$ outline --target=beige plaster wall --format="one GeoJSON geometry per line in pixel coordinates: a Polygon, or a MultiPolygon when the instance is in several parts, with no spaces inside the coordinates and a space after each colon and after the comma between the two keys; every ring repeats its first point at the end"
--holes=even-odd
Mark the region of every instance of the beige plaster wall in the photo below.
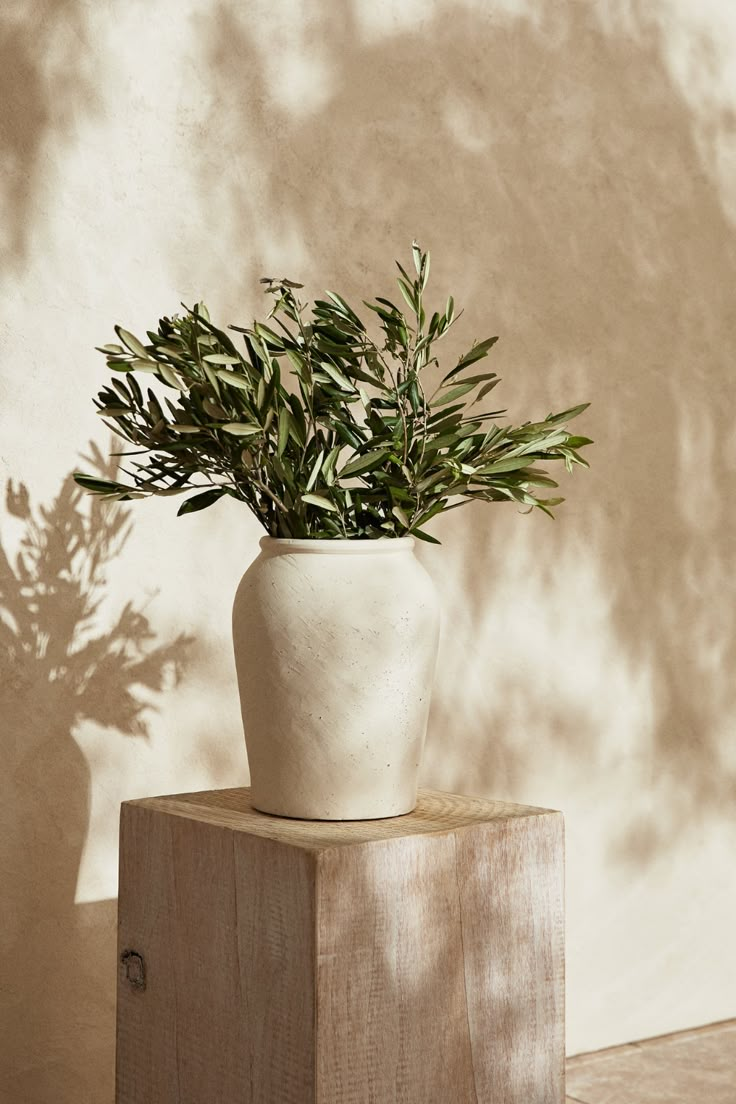
{"type": "Polygon", "coordinates": [[[565,482],[569,498],[556,523],[503,508],[467,509],[436,527],[444,546],[421,551],[441,590],[445,612],[442,655],[424,775],[426,785],[559,807],[568,815],[568,1050],[581,1051],[736,1015],[734,658],[734,366],[736,259],[736,9],[726,0],[504,0],[326,0],[236,3],[211,0],[9,0],[0,11],[0,358],[0,477],[11,492],[0,520],[0,721],[3,768],[0,772],[0,1100],[15,1104],[111,1102],[117,811],[122,798],[247,782],[228,630],[230,596],[257,548],[258,526],[232,503],[177,521],[173,500],[149,503],[116,516],[78,496],[66,478],[84,452],[108,446],[89,399],[103,376],[93,345],[110,339],[114,320],[139,329],[202,294],[221,319],[245,321],[261,308],[258,275],[282,273],[355,296],[390,290],[392,263],[416,236],[433,251],[433,288],[467,306],[460,342],[500,333],[494,356],[506,405],[522,420],[589,397],[593,471],[565,482]]]}

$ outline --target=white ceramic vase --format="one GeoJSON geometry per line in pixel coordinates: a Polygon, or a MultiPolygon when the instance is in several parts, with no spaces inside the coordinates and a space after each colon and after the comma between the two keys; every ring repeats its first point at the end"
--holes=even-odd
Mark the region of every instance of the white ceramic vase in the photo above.
{"type": "Polygon", "coordinates": [[[261,811],[288,817],[322,820],[374,819],[409,813],[416,805],[418,771],[422,757],[439,637],[439,603],[432,581],[414,553],[414,538],[359,540],[278,539],[263,537],[260,554],[244,575],[237,592],[233,612],[234,646],[254,805],[261,811]]]}

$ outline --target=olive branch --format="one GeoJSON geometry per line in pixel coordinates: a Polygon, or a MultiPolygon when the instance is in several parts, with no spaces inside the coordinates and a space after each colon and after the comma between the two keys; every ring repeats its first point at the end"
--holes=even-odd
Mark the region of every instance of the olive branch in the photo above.
{"type": "Polygon", "coordinates": [[[588,464],[579,452],[591,439],[569,433],[565,424],[585,410],[588,403],[515,427],[497,423],[505,410],[484,410],[481,404],[500,381],[495,372],[477,370],[497,340],[495,336],[474,344],[427,395],[427,369],[440,367],[434,348],[459,318],[452,297],[428,319],[424,303],[431,256],[412,244],[413,276],[398,262],[398,288],[407,310],[382,297],[362,303],[378,320],[379,337],[372,337],[360,316],[340,295],[329,291],[308,310],[295,294],[303,285],[287,279],[263,278],[266,293],[274,300],[266,322],[217,329],[202,302],[160,322],[144,341],[117,325],[118,342],[100,347],[115,378],[97,394],[96,409],[110,429],[137,448],[124,453],[126,483],[75,472],[75,481],[90,492],[116,500],[193,492],[177,513],[200,511],[227,494],[247,504],[270,536],[298,538],[370,538],[412,536],[438,543],[424,528],[433,517],[475,500],[517,503],[549,513],[563,498],[539,496],[558,484],[540,464],[562,461],[567,469],[588,464]],[[162,386],[143,387],[139,377],[146,374],[162,386]]]}

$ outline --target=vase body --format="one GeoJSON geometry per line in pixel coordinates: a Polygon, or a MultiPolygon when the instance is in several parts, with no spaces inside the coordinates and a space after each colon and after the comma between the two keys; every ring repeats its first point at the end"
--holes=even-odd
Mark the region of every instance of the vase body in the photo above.
{"type": "Polygon", "coordinates": [[[414,538],[375,540],[290,540],[265,537],[261,542],[261,551],[240,582],[233,609],[234,646],[254,806],[262,811],[288,817],[323,820],[370,819],[410,813],[416,803],[418,774],[424,743],[439,637],[439,603],[431,578],[414,555],[414,538]]]}

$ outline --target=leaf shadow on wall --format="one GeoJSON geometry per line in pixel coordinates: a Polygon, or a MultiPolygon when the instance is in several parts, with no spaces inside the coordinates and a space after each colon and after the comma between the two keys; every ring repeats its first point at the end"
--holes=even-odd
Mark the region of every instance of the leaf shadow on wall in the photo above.
{"type": "MultiPolygon", "coordinates": [[[[145,614],[130,601],[105,630],[98,615],[105,594],[106,570],[125,544],[131,529],[125,510],[83,494],[68,477],[50,505],[33,505],[23,484],[7,486],[7,511],[21,526],[20,548],[13,562],[0,544],[0,709],[4,768],[0,796],[0,871],[5,886],[12,886],[12,907],[6,911],[0,935],[0,1098],[64,1104],[112,1099],[112,1040],[114,1033],[116,904],[114,900],[75,905],[77,878],[90,817],[90,766],[74,738],[76,726],[85,721],[107,728],[112,738],[148,738],[147,711],[155,706],[156,694],[182,673],[190,643],[184,635],[161,644],[145,614]]],[[[87,462],[104,477],[114,477],[116,465],[93,447],[87,462]]]]}
{"type": "Polygon", "coordinates": [[[494,357],[511,417],[542,417],[565,400],[594,402],[579,429],[596,439],[591,472],[574,479],[558,522],[469,508],[445,526],[441,584],[452,600],[445,619],[452,642],[445,654],[431,724],[432,783],[533,802],[541,764],[563,763],[608,805],[610,857],[636,867],[665,852],[677,835],[702,820],[732,815],[736,778],[726,743],[736,708],[733,555],[736,519],[727,506],[736,457],[732,418],[736,239],[722,202],[712,142],[729,123],[725,117],[700,118],[673,78],[662,33],[643,1],[603,12],[590,5],[548,2],[533,5],[533,18],[443,6],[372,40],[356,20],[354,5],[313,4],[301,38],[300,72],[316,74],[302,106],[289,106],[287,36],[268,34],[268,50],[230,2],[208,21],[213,151],[202,163],[203,191],[211,200],[223,142],[231,152],[230,182],[248,178],[249,188],[215,193],[232,242],[267,251],[266,235],[309,256],[304,269],[357,300],[414,236],[434,251],[434,286],[467,305],[463,333],[469,338],[501,333],[494,357]],[[491,649],[488,619],[511,587],[540,601],[513,653],[491,649]],[[614,709],[641,690],[643,705],[634,720],[614,709]],[[471,669],[482,689],[463,704],[471,669]],[[592,576],[589,592],[577,584],[577,563],[592,576]],[[509,560],[518,554],[524,569],[509,572],[509,560]],[[587,602],[598,604],[597,621],[587,618],[587,602]]]}
{"type": "Polygon", "coordinates": [[[0,245],[4,263],[10,266],[21,264],[27,257],[33,230],[33,210],[40,187],[50,181],[54,158],[48,155],[47,144],[52,137],[65,140],[74,134],[74,115],[80,106],[86,113],[96,109],[91,67],[86,5],[79,0],[43,0],[30,4],[5,4],[0,11],[0,103],[4,104],[0,118],[0,152],[3,162],[3,172],[0,176],[0,245]]]}

